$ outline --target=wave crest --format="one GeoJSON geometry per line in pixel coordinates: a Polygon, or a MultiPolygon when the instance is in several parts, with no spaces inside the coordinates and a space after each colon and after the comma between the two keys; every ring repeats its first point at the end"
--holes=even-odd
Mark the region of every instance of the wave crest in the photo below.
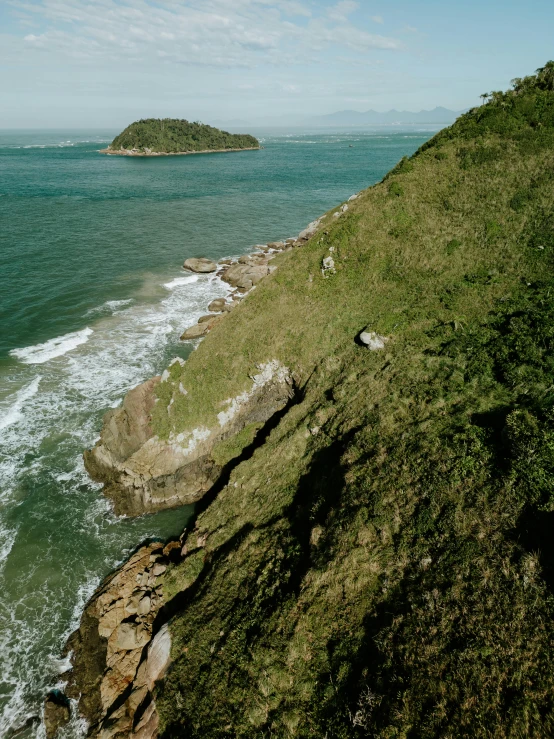
{"type": "Polygon", "coordinates": [[[42,364],[52,359],[63,355],[80,345],[87,342],[89,337],[94,331],[88,327],[80,331],[69,333],[63,336],[55,338],[41,344],[25,348],[15,349],[9,352],[10,355],[15,357],[25,364],[42,364]]]}

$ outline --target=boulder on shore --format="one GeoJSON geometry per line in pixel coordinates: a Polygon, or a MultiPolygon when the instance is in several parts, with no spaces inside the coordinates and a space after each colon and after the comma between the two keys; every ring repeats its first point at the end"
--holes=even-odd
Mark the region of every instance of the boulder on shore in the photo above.
{"type": "Polygon", "coordinates": [[[198,323],[185,330],[179,339],[183,340],[187,340],[199,338],[206,335],[216,324],[222,320],[225,314],[202,316],[198,323]]]}
{"type": "Polygon", "coordinates": [[[209,273],[217,271],[217,264],[211,260],[204,258],[187,258],[183,264],[183,267],[186,269],[196,273],[209,273]]]}
{"type": "Polygon", "coordinates": [[[209,332],[210,328],[209,322],[205,322],[196,324],[190,327],[184,331],[180,338],[182,340],[189,340],[199,338],[205,335],[209,332]]]}
{"type": "Polygon", "coordinates": [[[267,264],[267,257],[263,254],[252,254],[248,255],[243,255],[238,259],[238,263],[242,265],[255,266],[262,264],[267,264]]]}
{"type": "Polygon", "coordinates": [[[218,298],[213,300],[208,306],[208,310],[212,312],[219,312],[223,310],[226,303],[226,298],[218,298]]]}
{"type": "Polygon", "coordinates": [[[253,266],[246,264],[233,264],[221,278],[232,286],[243,289],[249,289],[254,285],[258,284],[269,272],[267,264],[260,264],[253,266]]]}
{"type": "Polygon", "coordinates": [[[48,695],[45,701],[44,708],[44,721],[47,739],[54,739],[59,729],[67,724],[70,719],[70,703],[68,698],[58,690],[53,690],[48,695]]]}
{"type": "Polygon", "coordinates": [[[316,232],[321,222],[321,218],[319,218],[309,224],[303,231],[301,231],[298,237],[298,240],[306,240],[312,237],[316,232]]]}

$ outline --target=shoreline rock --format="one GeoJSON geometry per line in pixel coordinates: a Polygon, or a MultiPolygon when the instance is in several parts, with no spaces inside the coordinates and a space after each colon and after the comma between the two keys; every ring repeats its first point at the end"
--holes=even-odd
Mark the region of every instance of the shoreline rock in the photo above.
{"type": "Polygon", "coordinates": [[[217,264],[211,260],[203,257],[201,258],[187,258],[183,264],[183,268],[193,272],[202,274],[215,272],[217,269],[217,264]]]}
{"type": "MultiPolygon", "coordinates": [[[[104,739],[156,739],[158,735],[158,717],[155,701],[155,685],[164,675],[171,662],[171,638],[167,622],[158,625],[160,611],[165,604],[164,577],[168,563],[187,557],[187,535],[164,545],[158,542],[144,544],[118,568],[103,581],[85,607],[79,627],[67,640],[64,656],[71,655],[71,669],[62,676],[67,681],[66,692],[45,697],[44,717],[48,739],[53,739],[70,718],[70,699],[76,702],[79,715],[89,723],[88,736],[104,739]]],[[[159,383],[171,381],[170,371],[148,380],[127,393],[120,408],[111,410],[105,415],[100,439],[93,448],[84,453],[85,466],[92,479],[103,482],[105,495],[112,500],[116,514],[137,515],[198,501],[220,477],[222,469],[212,458],[211,453],[216,444],[237,434],[249,424],[262,426],[287,404],[296,391],[291,371],[274,359],[259,366],[250,389],[227,401],[227,407],[218,415],[217,424],[209,429],[194,429],[165,441],[154,435],[150,417],[157,401],[156,390],[159,383]]],[[[276,268],[269,265],[271,252],[220,261],[227,267],[222,279],[235,288],[230,304],[224,297],[213,300],[207,308],[211,311],[220,311],[195,325],[198,330],[208,330],[237,305],[245,293],[276,268]]],[[[281,251],[303,241],[290,239],[267,251],[281,251]]]]}
{"type": "Polygon", "coordinates": [[[222,313],[216,315],[204,316],[195,324],[184,331],[179,340],[193,340],[205,336],[223,317],[222,313]]]}
{"type": "Polygon", "coordinates": [[[150,424],[152,411],[155,403],[154,389],[162,378],[158,376],[146,381],[127,393],[120,408],[108,411],[104,416],[100,441],[90,450],[86,450],[83,455],[85,467],[88,473],[93,480],[109,485],[115,472],[124,461],[132,457],[153,434],[150,424]]]}
{"type": "Polygon", "coordinates": [[[153,738],[157,735],[157,715],[152,692],[156,683],[164,674],[170,659],[171,639],[166,623],[154,635],[154,622],[164,602],[163,587],[164,574],[174,551],[176,542],[164,546],[160,541],[141,546],[120,568],[105,579],[86,605],[79,627],[66,642],[65,654],[70,655],[71,669],[61,677],[67,679],[66,692],[48,696],[45,702],[45,718],[49,739],[70,720],[69,699],[76,701],[79,713],[89,724],[88,736],[98,736],[107,739],[114,737],[153,738]]]}
{"type": "Polygon", "coordinates": [[[211,302],[208,306],[208,311],[219,313],[223,309],[226,304],[226,298],[222,297],[223,298],[218,298],[211,301],[211,302]]]}
{"type": "MultiPolygon", "coordinates": [[[[237,434],[250,424],[263,425],[287,404],[294,393],[294,384],[290,370],[274,360],[258,367],[259,373],[251,378],[252,384],[250,389],[227,402],[227,410],[221,412],[211,427],[192,428],[166,440],[161,439],[152,432],[150,414],[156,402],[155,388],[162,379],[158,377],[141,384],[127,395],[121,408],[106,415],[100,439],[93,448],[84,453],[85,468],[93,479],[104,483],[104,494],[113,501],[115,513],[119,515],[137,515],[194,503],[201,499],[219,478],[222,468],[213,458],[214,447],[220,442],[237,434]]],[[[197,324],[201,329],[209,323],[197,324]]]]}
{"type": "MultiPolygon", "coordinates": [[[[127,393],[120,408],[108,411],[104,418],[100,438],[93,448],[83,452],[85,468],[93,480],[104,483],[104,494],[112,500],[116,515],[136,515],[194,503],[201,499],[219,477],[221,469],[212,457],[212,451],[218,442],[233,436],[252,423],[263,424],[285,405],[294,393],[291,371],[272,360],[259,367],[260,373],[252,378],[252,388],[238,398],[227,401],[237,407],[231,418],[213,427],[190,429],[166,440],[156,437],[151,426],[151,414],[157,401],[156,385],[169,379],[169,371],[147,381],[127,393]]],[[[226,258],[218,263],[226,265],[220,278],[235,289],[230,304],[224,297],[213,300],[207,308],[217,315],[202,316],[196,324],[186,329],[181,336],[181,340],[200,340],[231,311],[247,293],[277,268],[269,264],[275,252],[292,249],[294,244],[299,246],[317,232],[323,218],[317,218],[296,238],[267,243],[268,252],[245,254],[235,261],[226,258]]],[[[184,261],[184,268],[201,273],[214,273],[219,265],[207,258],[190,258],[184,261]]]]}
{"type": "Polygon", "coordinates": [[[114,156],[156,157],[161,156],[182,156],[200,154],[221,153],[247,151],[257,151],[264,148],[259,146],[257,147],[234,148],[226,149],[212,149],[197,151],[167,152],[142,151],[134,149],[122,149],[116,150],[109,147],[98,151],[99,153],[114,156]]]}
{"type": "Polygon", "coordinates": [[[46,739],[54,739],[58,730],[69,722],[71,715],[70,702],[66,695],[57,689],[52,691],[48,694],[44,703],[44,721],[46,733],[46,739]]]}

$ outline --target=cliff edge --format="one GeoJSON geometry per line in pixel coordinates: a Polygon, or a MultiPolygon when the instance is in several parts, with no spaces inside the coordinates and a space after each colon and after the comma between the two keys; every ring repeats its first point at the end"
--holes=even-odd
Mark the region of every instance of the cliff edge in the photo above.
{"type": "MultiPolygon", "coordinates": [[[[275,256],[276,269],[213,328],[184,365],[172,365],[166,378],[136,392],[137,405],[149,420],[140,432],[127,417],[131,401],[110,419],[95,461],[132,495],[140,468],[126,465],[154,440],[164,447],[189,445],[194,429],[207,429],[197,449],[217,465],[192,524],[177,541],[143,546],[94,596],[70,645],[74,668],[67,678],[69,698],[80,695],[78,711],[89,720],[89,736],[152,739],[246,737],[492,737],[547,736],[554,734],[554,551],[550,535],[554,505],[554,202],[554,62],[464,116],[394,168],[384,180],[326,215],[304,246],[275,256]],[[248,401],[233,415],[238,398],[249,396],[268,366],[276,369],[276,401],[254,421],[248,401]],[[118,435],[130,456],[123,458],[112,442],[118,435]]],[[[141,478],[156,496],[158,483],[141,478]]],[[[265,410],[265,384],[259,398],[265,410]]]]}

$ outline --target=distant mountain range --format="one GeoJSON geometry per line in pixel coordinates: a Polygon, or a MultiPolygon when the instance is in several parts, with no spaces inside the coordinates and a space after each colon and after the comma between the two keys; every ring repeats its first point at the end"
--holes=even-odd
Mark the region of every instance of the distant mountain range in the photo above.
{"type": "Polygon", "coordinates": [[[392,110],[385,112],[379,112],[372,110],[361,112],[353,110],[347,110],[325,115],[315,116],[305,120],[305,124],[322,126],[347,125],[386,124],[433,123],[441,123],[448,124],[453,122],[463,111],[454,111],[441,107],[437,107],[432,110],[425,110],[418,112],[392,110]]]}

